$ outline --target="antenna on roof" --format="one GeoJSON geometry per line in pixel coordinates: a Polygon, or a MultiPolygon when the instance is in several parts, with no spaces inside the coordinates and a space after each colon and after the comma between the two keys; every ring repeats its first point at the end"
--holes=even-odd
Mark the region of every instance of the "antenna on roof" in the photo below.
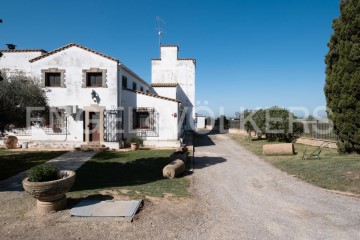
{"type": "Polygon", "coordinates": [[[164,31],[163,27],[165,23],[158,15],[156,18],[157,23],[157,27],[156,29],[158,33],[159,42],[159,46],[161,46],[162,40],[162,36],[164,31]]]}

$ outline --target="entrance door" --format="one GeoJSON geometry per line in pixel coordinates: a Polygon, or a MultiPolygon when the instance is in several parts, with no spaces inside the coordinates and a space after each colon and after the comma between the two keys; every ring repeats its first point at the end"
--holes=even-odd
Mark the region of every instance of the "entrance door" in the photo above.
{"type": "Polygon", "coordinates": [[[89,112],[89,142],[100,142],[100,112],[89,112]]]}

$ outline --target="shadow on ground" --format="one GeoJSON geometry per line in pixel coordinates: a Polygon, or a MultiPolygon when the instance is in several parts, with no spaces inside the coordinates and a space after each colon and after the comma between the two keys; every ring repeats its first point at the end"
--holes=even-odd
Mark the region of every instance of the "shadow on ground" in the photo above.
{"type": "Polygon", "coordinates": [[[226,162],[227,160],[225,158],[219,157],[195,157],[194,164],[194,169],[202,169],[214,165],[226,162]]]}
{"type": "Polygon", "coordinates": [[[195,134],[193,140],[194,147],[196,147],[211,146],[215,145],[215,144],[208,135],[209,134],[203,134],[205,135],[199,134],[195,134]]]}
{"type": "Polygon", "coordinates": [[[113,200],[114,198],[113,196],[109,195],[97,194],[93,194],[95,195],[90,195],[85,197],[75,198],[69,197],[71,198],[67,198],[67,204],[66,209],[70,209],[69,210],[76,206],[77,204],[83,200],[98,200],[102,201],[113,200]]]}
{"type": "Polygon", "coordinates": [[[31,168],[35,166],[46,162],[47,161],[66,153],[66,151],[34,152],[25,152],[27,151],[19,152],[13,152],[9,151],[2,155],[0,155],[0,181],[5,180],[15,175],[31,168]]]}
{"type": "Polygon", "coordinates": [[[125,154],[120,156],[120,158],[124,158],[124,162],[118,161],[113,161],[113,159],[119,159],[119,153],[115,154],[110,152],[96,157],[96,161],[91,160],[85,163],[77,172],[76,180],[72,191],[78,191],[105,188],[130,186],[141,185],[157,181],[164,179],[162,175],[162,171],[163,167],[171,162],[170,157],[141,158],[131,161],[127,161],[125,154]]]}

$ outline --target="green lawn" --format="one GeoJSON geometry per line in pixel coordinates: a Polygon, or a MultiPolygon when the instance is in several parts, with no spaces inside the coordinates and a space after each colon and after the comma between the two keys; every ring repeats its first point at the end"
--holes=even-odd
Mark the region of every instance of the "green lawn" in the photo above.
{"type": "Polygon", "coordinates": [[[288,173],[308,182],[323,188],[334,190],[351,192],[356,194],[360,194],[360,155],[352,154],[348,155],[340,154],[334,149],[323,149],[320,155],[320,159],[310,160],[302,160],[301,157],[306,148],[310,152],[317,148],[300,144],[295,144],[295,150],[297,154],[293,156],[263,156],[262,151],[262,145],[269,143],[264,140],[248,141],[246,137],[233,134],[231,134],[231,138],[251,151],[258,155],[265,160],[271,163],[278,168],[288,173]]]}
{"type": "Polygon", "coordinates": [[[3,180],[15,175],[30,168],[39,164],[45,163],[45,162],[61,155],[67,151],[38,151],[34,152],[1,150],[0,151],[0,180],[3,180]]]}
{"type": "Polygon", "coordinates": [[[169,157],[173,150],[138,150],[140,151],[118,152],[105,152],[99,153],[77,170],[77,176],[74,186],[69,194],[72,198],[85,195],[96,195],[105,190],[117,195],[124,195],[132,197],[140,197],[149,196],[162,197],[166,195],[177,197],[185,197],[190,195],[187,191],[189,184],[189,178],[183,177],[172,179],[164,179],[162,175],[162,168],[170,162],[169,157]]]}

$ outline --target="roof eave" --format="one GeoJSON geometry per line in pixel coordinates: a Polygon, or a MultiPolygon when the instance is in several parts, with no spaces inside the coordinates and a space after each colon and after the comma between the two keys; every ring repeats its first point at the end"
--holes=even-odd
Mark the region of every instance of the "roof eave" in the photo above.
{"type": "Polygon", "coordinates": [[[30,63],[43,59],[54,54],[65,50],[72,47],[77,47],[79,48],[95,54],[105,58],[116,62],[119,63],[119,60],[117,59],[102,53],[96,51],[78,44],[74,43],[71,43],[64,46],[54,50],[46,53],[40,56],[29,60],[30,63]]]}

